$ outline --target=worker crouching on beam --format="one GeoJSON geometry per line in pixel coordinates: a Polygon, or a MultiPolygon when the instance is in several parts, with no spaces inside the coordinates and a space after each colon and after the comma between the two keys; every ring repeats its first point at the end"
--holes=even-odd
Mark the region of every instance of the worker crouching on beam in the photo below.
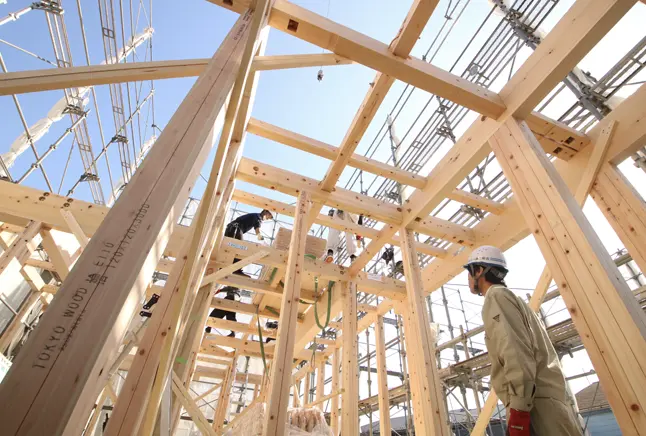
{"type": "MultiPolygon", "coordinates": [[[[264,209],[259,213],[250,213],[240,216],[226,225],[224,236],[234,238],[239,240],[243,240],[243,235],[252,229],[254,230],[258,240],[263,242],[264,238],[261,233],[261,223],[264,221],[272,220],[273,216],[270,211],[264,209]]],[[[240,269],[233,273],[249,277],[240,269]]],[[[238,262],[241,259],[235,258],[234,263],[238,262]]]]}
{"type": "Polygon", "coordinates": [[[472,252],[465,267],[467,271],[470,292],[485,297],[482,313],[485,330],[485,341],[491,363],[491,384],[506,408],[508,432],[509,436],[571,436],[583,434],[573,409],[568,403],[568,396],[565,378],[557,354],[541,321],[525,302],[507,288],[504,279],[508,271],[505,257],[500,249],[490,246],[481,246],[472,252]]]}

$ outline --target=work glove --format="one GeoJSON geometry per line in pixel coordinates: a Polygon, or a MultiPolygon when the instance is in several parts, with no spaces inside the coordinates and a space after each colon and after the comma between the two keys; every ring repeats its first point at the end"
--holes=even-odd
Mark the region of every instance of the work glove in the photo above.
{"type": "Polygon", "coordinates": [[[509,414],[507,426],[507,432],[508,436],[530,436],[530,412],[522,411],[517,410],[512,408],[509,414]]]}

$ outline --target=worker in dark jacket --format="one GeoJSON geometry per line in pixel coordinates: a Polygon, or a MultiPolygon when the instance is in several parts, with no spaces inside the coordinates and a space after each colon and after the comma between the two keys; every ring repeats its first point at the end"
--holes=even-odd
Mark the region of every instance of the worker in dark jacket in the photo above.
{"type": "MultiPolygon", "coordinates": [[[[228,311],[223,309],[216,308],[211,311],[209,317],[220,319],[225,319],[231,321],[237,321],[236,312],[228,311]]],[[[216,295],[220,293],[224,293],[225,295],[223,299],[235,301],[236,295],[239,299],[240,295],[240,292],[238,288],[230,286],[225,286],[218,291],[216,295]]],[[[211,327],[207,326],[205,330],[207,333],[211,333],[211,327]]],[[[235,332],[231,331],[228,337],[235,337],[235,332]]]]}
{"type": "MultiPolygon", "coordinates": [[[[224,236],[241,240],[243,240],[243,235],[253,229],[255,232],[259,241],[264,239],[260,231],[261,226],[261,222],[273,219],[273,215],[268,210],[264,209],[259,213],[250,213],[240,216],[228,224],[225,230],[224,236]]],[[[245,275],[240,268],[240,270],[235,271],[235,274],[245,275]]],[[[239,261],[241,259],[235,258],[234,263],[239,261]]]]}

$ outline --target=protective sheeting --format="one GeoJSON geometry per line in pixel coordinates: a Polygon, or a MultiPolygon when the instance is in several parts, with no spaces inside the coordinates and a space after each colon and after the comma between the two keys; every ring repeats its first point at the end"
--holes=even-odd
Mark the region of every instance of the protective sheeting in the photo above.
{"type": "MultiPolygon", "coordinates": [[[[92,87],[82,87],[72,91],[71,98],[63,97],[51,108],[46,117],[41,119],[28,128],[31,141],[34,144],[46,134],[54,123],[60,121],[65,115],[65,110],[69,104],[84,109],[89,102],[89,93],[92,87]]],[[[30,147],[30,139],[27,132],[23,132],[11,145],[8,151],[1,156],[7,168],[11,168],[19,156],[30,147]]],[[[136,48],[151,37],[154,31],[150,26],[142,32],[132,38],[118,57],[109,59],[109,64],[119,63],[132,53],[136,48]]],[[[0,166],[0,176],[8,177],[3,170],[0,166]]],[[[105,60],[100,64],[106,64],[105,60]]]]}

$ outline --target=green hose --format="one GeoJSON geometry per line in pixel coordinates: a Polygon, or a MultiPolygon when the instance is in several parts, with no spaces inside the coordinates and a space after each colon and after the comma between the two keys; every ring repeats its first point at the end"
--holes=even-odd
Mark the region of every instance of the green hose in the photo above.
{"type": "MultiPolygon", "coordinates": [[[[334,281],[329,281],[327,293],[328,295],[327,302],[327,310],[326,319],[324,325],[321,324],[319,318],[317,306],[317,302],[315,300],[314,307],[315,321],[317,325],[321,330],[325,330],[328,326],[330,321],[331,315],[331,310],[332,290],[335,283],[334,281]]],[[[318,290],[318,277],[315,277],[315,294],[318,290]]]]}

